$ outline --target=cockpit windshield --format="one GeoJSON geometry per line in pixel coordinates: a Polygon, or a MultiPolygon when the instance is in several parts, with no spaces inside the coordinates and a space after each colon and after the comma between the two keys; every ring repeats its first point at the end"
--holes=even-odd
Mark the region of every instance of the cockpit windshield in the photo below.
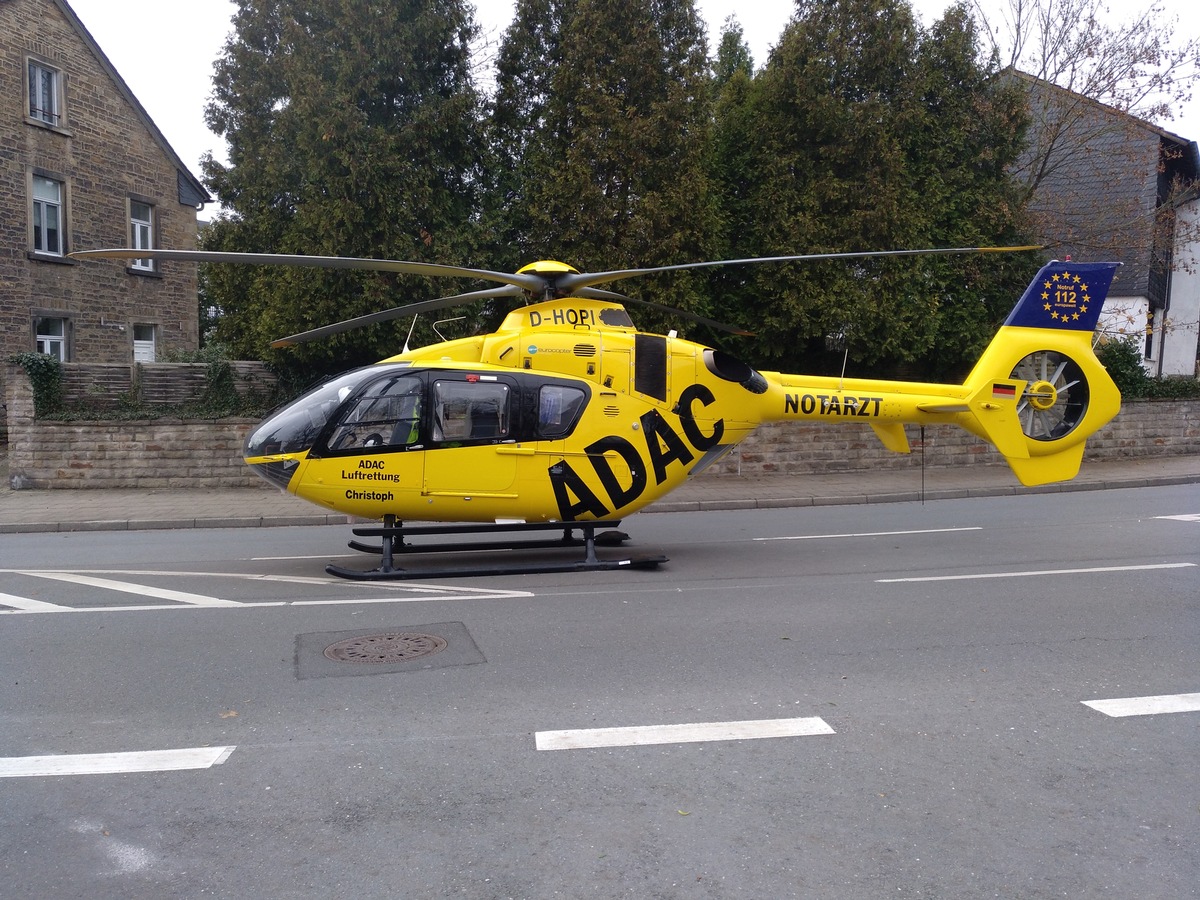
{"type": "Polygon", "coordinates": [[[248,436],[244,450],[244,457],[251,458],[286,453],[296,453],[310,448],[335,411],[350,395],[364,379],[371,377],[379,371],[377,367],[367,366],[329,379],[267,418],[248,436]]]}

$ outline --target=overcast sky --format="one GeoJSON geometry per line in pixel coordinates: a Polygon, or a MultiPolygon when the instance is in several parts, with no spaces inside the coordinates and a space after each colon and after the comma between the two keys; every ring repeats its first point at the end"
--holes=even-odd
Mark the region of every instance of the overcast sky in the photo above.
{"type": "MultiPolygon", "coordinates": [[[[211,91],[211,69],[230,32],[234,3],[227,0],[67,0],[182,159],[199,176],[199,160],[206,151],[224,159],[223,142],[207,130],[202,113],[211,91]]],[[[714,45],[726,16],[736,13],[756,63],[762,65],[792,14],[793,0],[697,0],[697,6],[710,28],[710,45],[714,45]]],[[[512,19],[513,0],[477,0],[479,25],[496,39],[512,19]]],[[[1180,19],[1176,32],[1181,35],[1200,35],[1200,5],[1193,0],[1164,0],[1164,6],[1180,19]]],[[[1156,123],[1193,141],[1200,140],[1200,95],[1172,121],[1156,123]]],[[[1129,20],[1148,5],[1146,0],[1109,0],[1115,23],[1129,20]]],[[[913,8],[926,25],[935,20],[948,4],[948,0],[912,0],[913,8]]],[[[992,0],[999,8],[1006,0],[992,0]]]]}

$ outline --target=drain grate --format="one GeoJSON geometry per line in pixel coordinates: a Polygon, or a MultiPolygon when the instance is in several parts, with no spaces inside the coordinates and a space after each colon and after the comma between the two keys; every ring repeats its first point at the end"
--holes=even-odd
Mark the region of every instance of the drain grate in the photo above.
{"type": "Polygon", "coordinates": [[[447,641],[437,635],[413,632],[399,632],[359,636],[334,643],[325,648],[323,656],[333,661],[363,664],[389,664],[407,661],[435,654],[445,650],[448,645],[447,641]]]}

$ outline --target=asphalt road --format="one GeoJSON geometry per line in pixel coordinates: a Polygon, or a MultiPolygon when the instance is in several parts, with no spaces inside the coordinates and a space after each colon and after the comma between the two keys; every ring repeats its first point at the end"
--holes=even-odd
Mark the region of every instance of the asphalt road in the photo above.
{"type": "Polygon", "coordinates": [[[1112,717],[1084,701],[1200,693],[1200,485],[940,502],[643,516],[625,523],[638,548],[670,556],[662,570],[458,579],[387,585],[333,581],[322,566],[345,553],[345,527],[4,536],[0,556],[0,898],[329,897],[947,898],[1200,897],[1200,710],[1112,717]],[[340,640],[387,633],[445,639],[445,650],[394,664],[335,662],[323,652],[340,640]],[[127,762],[135,771],[98,775],[92,755],[188,749],[193,768],[158,772],[168,754],[127,762]],[[684,724],[708,726],[685,730],[593,731],[684,724]],[[606,738],[612,746],[555,750],[606,738]],[[47,764],[73,774],[25,774],[47,764]]]}

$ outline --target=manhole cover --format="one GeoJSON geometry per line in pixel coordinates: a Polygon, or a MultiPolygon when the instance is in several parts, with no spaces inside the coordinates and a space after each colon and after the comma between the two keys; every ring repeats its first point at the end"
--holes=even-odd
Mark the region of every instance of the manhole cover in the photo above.
{"type": "Polygon", "coordinates": [[[359,636],[334,643],[325,648],[324,656],[332,661],[368,664],[386,664],[406,661],[439,653],[448,646],[447,641],[437,635],[409,632],[401,632],[359,636]]]}

